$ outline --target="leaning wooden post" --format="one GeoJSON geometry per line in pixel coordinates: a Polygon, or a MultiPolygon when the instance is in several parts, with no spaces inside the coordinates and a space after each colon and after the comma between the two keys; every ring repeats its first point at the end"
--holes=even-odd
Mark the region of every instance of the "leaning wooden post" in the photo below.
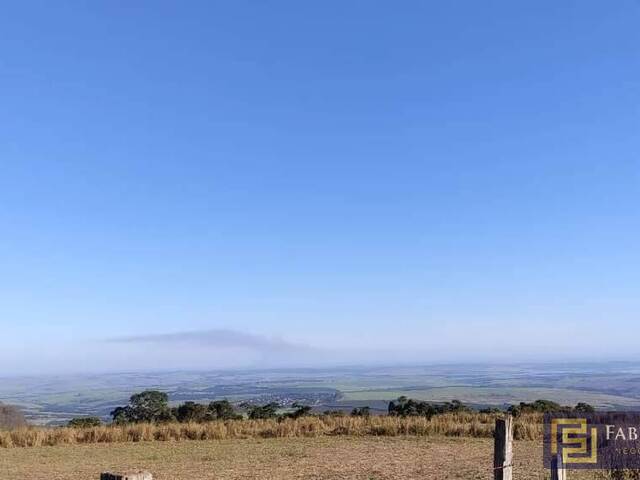
{"type": "Polygon", "coordinates": [[[563,464],[562,460],[562,456],[559,452],[556,457],[552,458],[551,463],[551,480],[567,480],[567,472],[563,464]]]}
{"type": "Polygon", "coordinates": [[[494,439],[494,480],[512,480],[512,457],[513,451],[512,447],[513,437],[513,417],[510,414],[503,419],[496,419],[494,439]]]}

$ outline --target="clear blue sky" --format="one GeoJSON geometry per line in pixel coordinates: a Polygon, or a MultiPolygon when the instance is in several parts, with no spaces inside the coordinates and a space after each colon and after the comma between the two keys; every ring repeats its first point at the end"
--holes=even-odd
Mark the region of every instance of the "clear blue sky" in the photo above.
{"type": "MultiPolygon", "coordinates": [[[[281,341],[289,355],[301,346],[335,350],[332,358],[353,361],[380,360],[379,348],[401,362],[494,357],[503,338],[515,337],[506,359],[567,355],[634,356],[640,322],[640,1],[503,1],[143,2],[4,2],[0,29],[0,373],[122,368],[134,361],[142,368],[269,365],[269,354],[281,341]],[[239,362],[217,341],[199,343],[185,333],[227,339],[235,353],[253,350],[239,362]]],[[[295,361],[284,354],[277,362],[295,361]]]]}

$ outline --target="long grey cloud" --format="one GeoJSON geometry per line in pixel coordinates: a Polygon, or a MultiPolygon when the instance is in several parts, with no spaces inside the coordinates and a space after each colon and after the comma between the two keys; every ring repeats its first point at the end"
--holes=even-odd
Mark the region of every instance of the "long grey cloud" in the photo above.
{"type": "Polygon", "coordinates": [[[210,329],[212,330],[191,331],[116,337],[108,339],[108,343],[135,344],[151,344],[173,346],[195,346],[217,348],[245,348],[264,353],[293,353],[312,352],[317,349],[310,346],[287,341],[284,339],[226,329],[210,329]]]}

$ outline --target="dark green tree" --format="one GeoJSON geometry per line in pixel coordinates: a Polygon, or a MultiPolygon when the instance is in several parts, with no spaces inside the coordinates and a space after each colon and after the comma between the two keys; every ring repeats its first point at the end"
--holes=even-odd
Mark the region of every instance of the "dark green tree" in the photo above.
{"type": "Polygon", "coordinates": [[[147,390],[140,393],[132,395],[130,398],[129,405],[124,407],[118,407],[111,412],[114,423],[162,422],[167,421],[174,420],[174,418],[168,404],[168,394],[155,390],[147,390]]]}
{"type": "Polygon", "coordinates": [[[272,402],[265,405],[259,406],[255,405],[253,406],[249,406],[248,412],[248,417],[251,419],[268,419],[277,417],[277,411],[279,407],[279,403],[272,402]]]}
{"type": "Polygon", "coordinates": [[[113,419],[113,423],[118,424],[124,424],[133,422],[133,415],[132,410],[130,406],[126,406],[122,407],[116,407],[113,411],[109,412],[113,419]]]}
{"type": "Polygon", "coordinates": [[[168,394],[157,390],[147,390],[140,393],[130,396],[130,404],[133,416],[135,422],[157,422],[168,421],[172,419],[171,411],[168,404],[168,394]]]}
{"type": "Polygon", "coordinates": [[[233,406],[229,401],[225,399],[211,402],[208,407],[208,418],[212,420],[224,420],[241,419],[243,415],[237,414],[233,406]]]}
{"type": "Polygon", "coordinates": [[[191,401],[188,401],[171,410],[173,415],[179,422],[203,422],[209,420],[208,415],[208,409],[206,405],[196,403],[191,401]]]}

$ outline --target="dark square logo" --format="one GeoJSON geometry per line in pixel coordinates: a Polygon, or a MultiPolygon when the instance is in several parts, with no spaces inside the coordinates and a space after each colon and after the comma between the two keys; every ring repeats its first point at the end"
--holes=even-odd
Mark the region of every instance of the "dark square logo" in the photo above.
{"type": "Polygon", "coordinates": [[[558,468],[579,469],[640,469],[640,412],[567,413],[545,413],[544,428],[544,466],[550,468],[556,464],[558,468]]]}

